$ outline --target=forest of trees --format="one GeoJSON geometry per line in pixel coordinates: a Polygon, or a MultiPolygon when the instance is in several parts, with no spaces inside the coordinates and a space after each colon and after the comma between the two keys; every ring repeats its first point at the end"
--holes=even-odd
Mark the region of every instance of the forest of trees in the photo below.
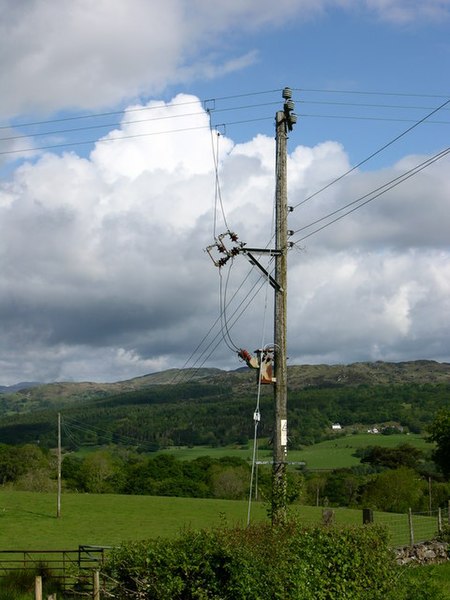
{"type": "MultiPolygon", "coordinates": [[[[131,392],[77,397],[76,401],[64,399],[62,410],[64,459],[62,467],[64,490],[77,492],[163,495],[200,497],[245,498],[248,493],[250,466],[246,461],[234,458],[214,459],[206,455],[192,461],[180,461],[169,455],[154,452],[173,446],[222,447],[233,444],[247,445],[253,433],[254,385],[238,374],[221,375],[216,378],[177,385],[157,384],[131,392]]],[[[294,466],[289,467],[289,499],[293,502],[347,506],[365,505],[384,510],[427,509],[431,482],[433,500],[438,506],[450,498],[450,383],[435,382],[361,383],[357,381],[312,381],[301,389],[295,385],[295,375],[288,392],[289,448],[300,449],[333,436],[331,424],[339,421],[344,436],[377,425],[387,434],[400,428],[403,432],[428,433],[435,446],[434,451],[423,452],[406,444],[394,448],[368,447],[359,452],[360,466],[325,472],[314,472],[294,466]]],[[[0,484],[26,490],[47,491],[55,489],[55,448],[57,444],[57,403],[46,398],[37,403],[35,394],[28,410],[29,391],[15,393],[15,402],[8,406],[8,396],[0,395],[4,412],[0,425],[0,484]]],[[[274,419],[272,387],[267,385],[262,392],[260,406],[261,417],[259,437],[270,446],[274,419]]],[[[270,500],[270,466],[260,466],[258,474],[259,495],[262,500],[270,500]]],[[[394,367],[398,371],[407,370],[407,364],[394,367]]],[[[413,365],[412,376],[421,366],[413,365]]]]}
{"type": "MultiPolygon", "coordinates": [[[[288,501],[314,505],[358,507],[363,506],[385,511],[404,512],[410,507],[415,511],[428,511],[431,500],[433,508],[446,506],[450,495],[449,471],[450,463],[450,409],[438,413],[429,429],[436,443],[435,448],[425,452],[407,443],[387,448],[375,445],[360,449],[356,453],[362,464],[351,468],[315,472],[303,467],[290,466],[288,473],[288,501]]],[[[65,450],[62,469],[64,491],[83,493],[109,493],[212,498],[245,499],[248,495],[251,466],[247,461],[234,457],[212,458],[206,455],[190,461],[177,460],[173,455],[146,453],[111,445],[81,455],[65,450]]],[[[56,453],[29,443],[18,447],[0,443],[0,484],[27,491],[54,491],[56,487],[56,453]]],[[[271,466],[262,464],[258,469],[258,498],[269,503],[271,490],[271,466]]]]}
{"type": "MultiPolygon", "coordinates": [[[[72,450],[80,446],[112,444],[132,445],[143,451],[154,451],[168,446],[193,445],[225,446],[236,443],[245,443],[252,435],[255,398],[244,389],[223,385],[194,383],[194,384],[154,386],[141,391],[125,393],[71,404],[63,409],[63,418],[68,426],[73,425],[71,439],[66,442],[72,450]]],[[[394,423],[413,433],[424,432],[440,409],[450,407],[450,384],[427,384],[368,385],[346,386],[335,385],[288,390],[289,447],[295,449],[324,440],[329,436],[331,423],[338,421],[343,427],[368,427],[373,425],[394,423]]],[[[57,439],[57,411],[53,408],[3,417],[0,426],[0,439],[7,444],[39,442],[42,447],[55,447],[57,439]]],[[[272,434],[273,412],[272,388],[262,390],[260,436],[270,440],[272,434]]]]}

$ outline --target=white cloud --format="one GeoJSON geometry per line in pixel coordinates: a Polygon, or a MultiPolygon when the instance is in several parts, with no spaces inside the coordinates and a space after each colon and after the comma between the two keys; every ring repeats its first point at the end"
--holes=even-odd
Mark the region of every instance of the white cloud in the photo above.
{"type": "Polygon", "coordinates": [[[217,2],[202,0],[169,0],[162,2],[155,0],[60,0],[56,3],[45,0],[23,0],[15,2],[0,0],[2,19],[0,25],[0,69],[5,83],[0,99],[0,112],[4,119],[15,115],[36,113],[47,114],[62,110],[96,109],[116,105],[126,100],[160,93],[170,84],[214,77],[245,68],[257,59],[257,51],[250,40],[244,51],[234,51],[233,36],[297,21],[301,22],[336,8],[360,12],[362,6],[382,19],[401,23],[414,21],[420,23],[429,19],[442,20],[449,17],[448,0],[366,0],[362,5],[360,0],[281,0],[275,3],[271,0],[221,0],[217,2]]]}
{"type": "MultiPolygon", "coordinates": [[[[10,182],[0,183],[0,359],[3,384],[25,379],[80,379],[116,380],[167,367],[182,366],[219,315],[218,272],[203,250],[213,240],[213,208],[217,207],[216,234],[226,229],[215,189],[211,136],[208,129],[191,129],[208,122],[207,116],[194,97],[179,96],[167,104],[152,103],[162,115],[175,119],[181,102],[190,102],[191,114],[180,117],[183,132],[132,138],[133,125],[126,122],[99,142],[88,159],[69,152],[59,157],[48,153],[16,170],[10,182]]],[[[304,252],[292,251],[289,258],[289,351],[292,362],[422,358],[449,359],[450,307],[448,159],[444,159],[379,199],[304,242],[304,252]]],[[[244,144],[233,145],[232,139],[220,135],[220,190],[227,224],[249,245],[264,245],[269,241],[274,195],[274,141],[261,135],[244,144]]],[[[331,141],[312,148],[293,147],[289,158],[290,204],[296,204],[349,168],[349,161],[342,146],[331,141]]],[[[367,173],[355,172],[297,209],[289,216],[289,228],[301,227],[392,178],[425,157],[407,157],[391,168],[367,173]]],[[[250,301],[257,274],[242,282],[251,267],[242,255],[236,259],[227,286],[230,324],[244,307],[248,308],[230,331],[236,344],[253,349],[260,344],[264,305],[264,288],[254,301],[250,301]]],[[[206,364],[238,368],[236,356],[222,344],[206,364]]],[[[207,351],[202,345],[192,360],[204,361],[220,339],[219,325],[207,340],[218,334],[207,351]]],[[[271,342],[270,326],[265,341],[271,342]]]]}
{"type": "Polygon", "coordinates": [[[450,12],[450,6],[448,0],[365,0],[366,5],[383,19],[397,23],[403,24],[423,20],[421,19],[436,21],[443,19],[448,19],[450,12]]]}

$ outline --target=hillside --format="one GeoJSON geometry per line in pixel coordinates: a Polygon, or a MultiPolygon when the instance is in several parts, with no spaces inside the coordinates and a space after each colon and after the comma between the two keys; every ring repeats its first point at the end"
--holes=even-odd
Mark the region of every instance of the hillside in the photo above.
{"type": "MultiPolygon", "coordinates": [[[[46,447],[56,444],[56,413],[61,412],[73,445],[116,443],[152,450],[173,445],[225,445],[233,443],[245,443],[252,434],[253,424],[252,418],[256,397],[255,372],[247,370],[223,371],[216,369],[172,370],[115,383],[57,383],[41,385],[10,394],[0,394],[0,439],[7,443],[38,441],[46,447]]],[[[288,372],[289,390],[288,406],[290,443],[294,448],[320,441],[330,435],[331,422],[339,421],[344,428],[360,430],[372,425],[393,424],[416,433],[423,431],[439,409],[450,404],[450,364],[430,361],[415,361],[400,363],[358,363],[350,365],[307,365],[290,367],[288,372]]],[[[270,439],[273,420],[272,386],[264,386],[262,392],[260,434],[270,439]]]]}
{"type": "MultiPolygon", "coordinates": [[[[69,403],[142,390],[157,385],[177,385],[188,382],[200,382],[214,384],[225,384],[242,389],[252,389],[255,379],[255,373],[247,368],[228,371],[210,368],[198,369],[173,369],[145,375],[128,380],[111,383],[77,382],[60,382],[44,384],[25,383],[7,387],[0,387],[0,414],[26,412],[51,406],[59,408],[69,403]]],[[[398,363],[374,362],[355,363],[350,365],[305,365],[288,367],[288,387],[294,390],[312,387],[368,385],[450,383],[450,364],[423,360],[398,363]]]]}

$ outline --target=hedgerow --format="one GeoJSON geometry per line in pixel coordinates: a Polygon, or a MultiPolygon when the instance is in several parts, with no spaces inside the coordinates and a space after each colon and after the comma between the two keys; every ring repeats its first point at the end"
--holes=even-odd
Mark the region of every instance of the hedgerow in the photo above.
{"type": "Polygon", "coordinates": [[[375,525],[353,528],[321,527],[304,528],[293,521],[284,526],[273,528],[268,525],[255,525],[248,528],[222,528],[213,530],[187,531],[174,540],[159,539],[124,544],[112,553],[105,567],[105,574],[113,583],[112,595],[121,600],[265,600],[382,600],[398,598],[399,571],[389,547],[386,532],[375,525]]]}

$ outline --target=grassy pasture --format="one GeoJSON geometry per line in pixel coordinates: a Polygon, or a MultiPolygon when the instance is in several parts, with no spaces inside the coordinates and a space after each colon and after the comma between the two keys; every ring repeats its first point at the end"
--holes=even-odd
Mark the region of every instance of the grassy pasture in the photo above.
{"type": "MultiPolygon", "coordinates": [[[[430,450],[432,447],[423,436],[416,434],[404,434],[382,435],[362,433],[354,435],[351,434],[322,442],[300,450],[289,450],[288,459],[295,462],[306,462],[307,467],[311,469],[331,469],[351,467],[360,464],[360,460],[353,455],[355,450],[372,445],[377,445],[391,448],[406,443],[414,446],[422,450],[430,450]]],[[[211,447],[176,447],[160,451],[160,453],[168,453],[182,460],[192,460],[199,457],[208,455],[215,459],[225,456],[236,456],[250,461],[252,457],[252,446],[250,442],[247,448],[236,446],[215,448],[211,447]]],[[[272,454],[270,450],[259,450],[258,458],[262,460],[269,460],[272,454]]]]}
{"type": "MultiPolygon", "coordinates": [[[[139,496],[72,494],[62,494],[62,515],[60,519],[56,519],[56,498],[54,494],[21,492],[0,490],[0,550],[74,550],[81,544],[113,546],[125,541],[157,537],[174,537],[184,528],[203,528],[226,523],[230,525],[246,522],[247,502],[236,501],[139,496]]],[[[375,513],[375,522],[384,524],[390,532],[393,545],[408,544],[408,528],[406,515],[375,513]]],[[[441,587],[443,592],[450,594],[450,563],[431,567],[417,567],[406,572],[417,578],[428,577],[441,587]]],[[[290,508],[291,513],[297,515],[304,524],[317,524],[321,521],[322,508],[310,507],[297,505],[290,508]]],[[[360,525],[362,519],[361,510],[336,509],[336,524],[360,525]]],[[[252,520],[262,520],[267,518],[265,505],[256,503],[252,507],[252,520]]],[[[427,527],[431,538],[436,522],[428,517],[420,517],[422,526],[427,527]]]]}
{"type": "Polygon", "coordinates": [[[407,573],[413,578],[419,580],[423,580],[424,578],[428,578],[439,586],[445,598],[450,598],[450,561],[439,565],[430,565],[410,568],[407,573]]]}
{"type": "MultiPolygon", "coordinates": [[[[220,524],[224,520],[231,524],[243,523],[246,518],[246,503],[237,501],[166,497],[133,496],[106,494],[62,494],[61,517],[56,519],[56,495],[47,493],[0,491],[0,549],[75,549],[81,544],[110,546],[125,541],[163,536],[172,537],[185,527],[202,528],[220,524]]],[[[265,518],[265,508],[259,503],[252,511],[256,519],[265,518]]]]}
{"type": "MultiPolygon", "coordinates": [[[[56,498],[55,494],[9,491],[3,489],[0,493],[0,550],[75,549],[80,545],[94,545],[113,546],[125,541],[159,537],[174,537],[184,528],[205,528],[226,523],[230,525],[245,524],[247,517],[247,502],[243,501],[165,497],[82,494],[63,494],[61,505],[61,518],[56,519],[56,498]]],[[[388,513],[375,513],[375,522],[385,525],[391,533],[393,545],[408,544],[408,524],[406,515],[399,515],[388,513]]],[[[288,510],[306,524],[316,524],[321,522],[322,508],[298,505],[294,505],[288,510]]],[[[344,525],[360,525],[362,521],[362,510],[346,509],[336,509],[336,523],[344,525]]],[[[417,527],[424,539],[432,536],[436,528],[436,519],[429,517],[417,517],[417,527]]],[[[251,513],[252,521],[267,519],[267,506],[262,503],[253,503],[251,513]]]]}

